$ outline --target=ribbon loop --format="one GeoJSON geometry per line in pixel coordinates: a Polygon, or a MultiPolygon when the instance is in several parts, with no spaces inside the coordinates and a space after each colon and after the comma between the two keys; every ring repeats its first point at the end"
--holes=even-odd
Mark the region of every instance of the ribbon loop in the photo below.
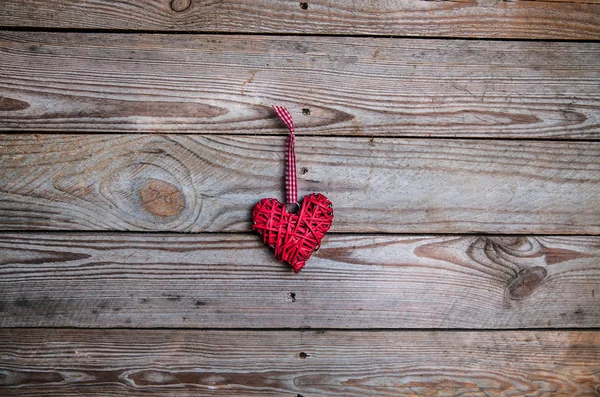
{"type": "Polygon", "coordinates": [[[298,204],[298,194],[296,168],[295,147],[295,137],[292,117],[286,107],[272,105],[273,109],[279,118],[288,128],[290,132],[288,138],[287,147],[288,145],[286,164],[286,198],[287,204],[298,204]]]}

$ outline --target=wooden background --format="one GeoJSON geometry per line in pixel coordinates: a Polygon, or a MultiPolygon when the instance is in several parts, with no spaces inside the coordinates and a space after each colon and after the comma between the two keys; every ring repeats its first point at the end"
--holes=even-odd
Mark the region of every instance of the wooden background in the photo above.
{"type": "Polygon", "coordinates": [[[473,396],[600,396],[600,2],[596,0],[499,1],[317,0],[308,2],[264,0],[3,0],[0,23],[0,396],[473,396]],[[322,246],[299,275],[277,261],[250,228],[250,208],[263,197],[282,197],[285,129],[270,109],[271,103],[288,106],[296,123],[300,195],[321,191],[333,201],[336,219],[322,246]]]}

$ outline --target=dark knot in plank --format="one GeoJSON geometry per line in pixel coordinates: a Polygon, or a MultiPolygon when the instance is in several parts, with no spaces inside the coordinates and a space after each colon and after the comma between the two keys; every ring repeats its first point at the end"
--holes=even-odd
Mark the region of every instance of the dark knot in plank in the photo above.
{"type": "Polygon", "coordinates": [[[518,273],[517,277],[510,282],[507,288],[509,297],[512,299],[519,300],[524,298],[530,295],[540,286],[547,275],[547,270],[543,267],[537,266],[529,269],[526,269],[518,273]]]}
{"type": "Polygon", "coordinates": [[[5,97],[0,97],[0,111],[17,111],[24,110],[30,107],[30,104],[24,101],[17,99],[5,97]]]}

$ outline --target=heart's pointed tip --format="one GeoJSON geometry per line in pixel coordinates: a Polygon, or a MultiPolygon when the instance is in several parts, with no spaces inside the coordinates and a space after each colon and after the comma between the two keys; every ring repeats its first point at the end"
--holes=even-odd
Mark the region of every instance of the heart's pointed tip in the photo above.
{"type": "Polygon", "coordinates": [[[304,266],[306,262],[300,262],[302,263],[297,263],[293,265],[292,266],[294,270],[295,273],[299,273],[300,271],[304,266]]]}

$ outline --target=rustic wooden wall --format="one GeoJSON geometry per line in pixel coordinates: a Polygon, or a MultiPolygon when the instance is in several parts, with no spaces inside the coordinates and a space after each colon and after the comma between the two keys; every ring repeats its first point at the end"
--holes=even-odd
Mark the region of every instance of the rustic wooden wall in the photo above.
{"type": "Polygon", "coordinates": [[[498,1],[493,0],[419,1],[131,0],[4,0],[0,17],[0,395],[13,396],[427,396],[600,396],[600,2],[596,0],[498,1]],[[287,105],[295,118],[300,193],[323,192],[335,203],[335,221],[321,248],[298,275],[277,261],[250,228],[250,209],[261,197],[283,197],[284,129],[270,109],[271,104],[287,105]]]}

